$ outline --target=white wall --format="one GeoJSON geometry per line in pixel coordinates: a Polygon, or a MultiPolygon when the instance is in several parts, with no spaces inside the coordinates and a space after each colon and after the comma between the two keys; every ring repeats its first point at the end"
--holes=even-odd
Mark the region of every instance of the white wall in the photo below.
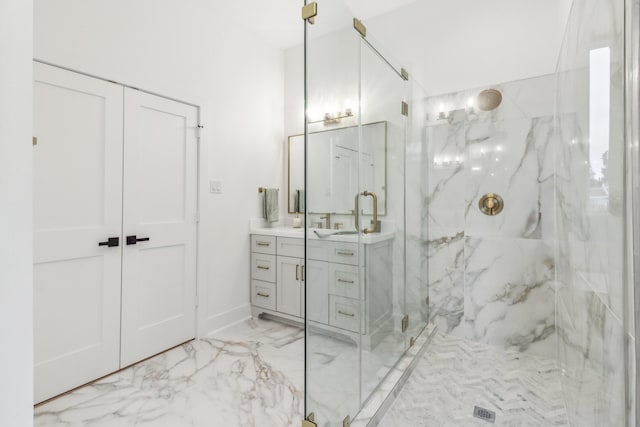
{"type": "Polygon", "coordinates": [[[389,49],[400,63],[422,83],[429,94],[439,94],[544,75],[552,74],[555,70],[572,0],[488,0],[480,2],[473,0],[432,1],[421,0],[387,14],[365,20],[369,32],[389,49]]]}
{"type": "Polygon", "coordinates": [[[0,6],[0,94],[0,160],[0,284],[0,425],[16,427],[33,425],[33,388],[32,371],[33,363],[32,330],[32,239],[31,135],[32,99],[31,85],[32,75],[32,2],[28,0],[2,0],[0,6]]]}
{"type": "MultiPolygon", "coordinates": [[[[224,1],[195,0],[187,4],[177,0],[112,0],[67,0],[63,2],[35,0],[35,58],[199,105],[202,109],[202,123],[205,127],[201,161],[202,175],[199,277],[201,301],[200,312],[200,334],[205,334],[249,315],[249,255],[248,218],[261,216],[261,197],[257,191],[258,186],[279,187],[284,194],[283,166],[284,62],[282,51],[265,43],[257,36],[243,28],[224,6],[224,1]],[[222,180],[223,195],[207,194],[209,179],[222,180]]],[[[284,213],[286,196],[282,195],[280,203],[284,213]]]]}
{"type": "MultiPolygon", "coordinates": [[[[386,54],[394,55],[389,60],[407,69],[415,80],[421,83],[429,96],[555,73],[560,48],[572,0],[491,0],[480,2],[473,0],[456,0],[441,2],[419,0],[387,12],[382,6],[364,1],[345,1],[354,16],[362,17],[368,31],[368,39],[386,54]],[[375,16],[378,11],[386,12],[375,16]]],[[[286,101],[288,105],[294,103],[301,104],[303,86],[299,83],[302,71],[294,64],[302,63],[303,51],[299,46],[286,50],[286,101]]],[[[338,30],[340,26],[318,20],[313,30],[314,34],[338,30]]],[[[298,116],[287,113],[285,129],[297,132],[298,116]]],[[[343,8],[329,18],[346,22],[343,8]]],[[[322,44],[314,40],[315,56],[322,44]]]]}

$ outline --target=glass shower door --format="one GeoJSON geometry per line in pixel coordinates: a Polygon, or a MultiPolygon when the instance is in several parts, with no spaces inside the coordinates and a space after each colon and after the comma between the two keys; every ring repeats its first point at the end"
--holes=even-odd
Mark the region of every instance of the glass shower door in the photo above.
{"type": "Polygon", "coordinates": [[[359,37],[352,27],[352,14],[342,1],[321,1],[317,1],[318,13],[314,25],[306,24],[305,41],[305,54],[306,130],[305,134],[306,252],[305,304],[306,308],[305,328],[306,332],[305,367],[305,416],[314,415],[314,420],[320,427],[341,426],[346,416],[352,418],[360,411],[361,401],[360,349],[362,340],[360,316],[362,309],[361,290],[359,286],[361,271],[358,253],[360,234],[356,231],[354,209],[355,197],[359,187],[359,173],[360,163],[358,159],[359,132],[359,37]]]}
{"type": "Polygon", "coordinates": [[[314,414],[314,421],[320,426],[342,426],[345,418],[354,419],[408,347],[407,320],[406,285],[405,164],[408,84],[401,76],[400,68],[392,65],[354,27],[353,14],[344,1],[317,1],[318,14],[314,25],[306,24],[305,77],[306,111],[305,154],[306,234],[305,322],[306,330],[305,415],[314,414]]]}
{"type": "Polygon", "coordinates": [[[406,84],[399,72],[386,61],[365,38],[361,38],[360,49],[360,114],[361,120],[359,146],[359,206],[358,217],[360,234],[362,314],[361,377],[363,404],[368,399],[405,351],[403,320],[405,316],[405,195],[404,188],[406,115],[408,108],[405,99],[406,84]],[[383,176],[370,171],[379,164],[385,164],[383,176]]]}

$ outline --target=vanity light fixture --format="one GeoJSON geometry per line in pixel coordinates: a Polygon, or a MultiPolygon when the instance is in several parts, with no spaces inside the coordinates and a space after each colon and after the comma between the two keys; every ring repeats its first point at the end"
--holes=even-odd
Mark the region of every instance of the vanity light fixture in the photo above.
{"type": "Polygon", "coordinates": [[[353,113],[351,109],[347,108],[344,112],[338,112],[334,114],[328,112],[324,114],[324,118],[322,120],[314,121],[310,121],[309,123],[323,122],[325,126],[336,124],[340,123],[341,120],[346,118],[353,117],[353,113]]]}

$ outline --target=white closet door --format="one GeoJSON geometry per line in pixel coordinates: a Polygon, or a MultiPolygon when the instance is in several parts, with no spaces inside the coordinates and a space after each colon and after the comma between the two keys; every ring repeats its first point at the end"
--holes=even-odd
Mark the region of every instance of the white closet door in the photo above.
{"type": "Polygon", "coordinates": [[[121,256],[122,246],[99,246],[99,242],[107,242],[109,238],[120,238],[122,207],[122,151],[123,87],[38,63],[34,63],[34,135],[39,139],[33,148],[34,234],[34,310],[35,402],[39,402],[119,369],[121,256]]]}
{"type": "Polygon", "coordinates": [[[122,322],[121,365],[124,367],[195,337],[197,158],[197,108],[131,89],[125,88],[125,107],[123,223],[124,239],[135,239],[123,245],[122,322]]]}

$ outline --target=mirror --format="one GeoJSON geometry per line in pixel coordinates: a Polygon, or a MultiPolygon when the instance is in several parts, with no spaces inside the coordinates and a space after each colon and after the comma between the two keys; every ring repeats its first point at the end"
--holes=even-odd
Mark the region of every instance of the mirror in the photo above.
{"type": "MultiPolygon", "coordinates": [[[[386,215],[386,156],[387,122],[383,121],[362,125],[362,152],[359,154],[358,139],[358,125],[309,133],[308,156],[308,165],[309,187],[307,193],[307,206],[305,206],[304,181],[304,135],[289,136],[288,159],[288,213],[303,213],[306,207],[310,213],[354,214],[355,196],[359,188],[378,194],[378,215],[386,215]],[[356,176],[358,159],[360,159],[360,186],[356,176]]],[[[363,214],[371,214],[373,210],[370,197],[360,200],[360,208],[363,214]]]]}

